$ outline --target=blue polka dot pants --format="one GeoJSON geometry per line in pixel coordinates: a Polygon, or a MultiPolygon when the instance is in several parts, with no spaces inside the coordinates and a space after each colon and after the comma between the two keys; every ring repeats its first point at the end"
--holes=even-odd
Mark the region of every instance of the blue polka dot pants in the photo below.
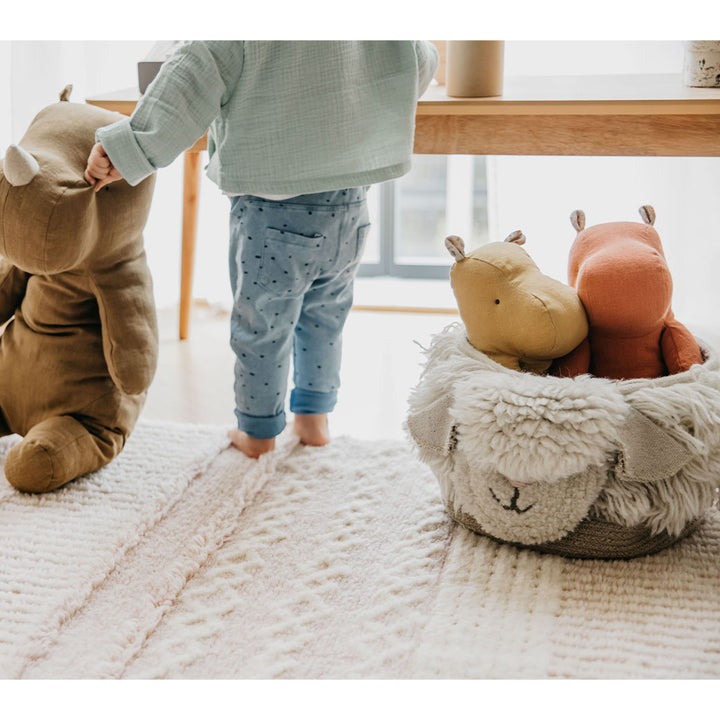
{"type": "Polygon", "coordinates": [[[284,411],[291,358],[294,372],[290,411],[300,414],[322,414],[330,412],[335,406],[339,385],[343,327],[352,303],[354,278],[361,256],[369,225],[365,188],[352,189],[305,195],[281,201],[272,201],[252,196],[240,196],[231,198],[229,267],[234,303],[231,319],[231,346],[236,355],[235,374],[235,393],[238,428],[257,438],[271,438],[279,434],[287,424],[284,411]]]}

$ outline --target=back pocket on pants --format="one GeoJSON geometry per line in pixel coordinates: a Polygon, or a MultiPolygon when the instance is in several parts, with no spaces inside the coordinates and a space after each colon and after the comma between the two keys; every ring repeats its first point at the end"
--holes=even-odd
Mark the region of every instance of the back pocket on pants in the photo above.
{"type": "Polygon", "coordinates": [[[258,269],[257,281],[259,285],[271,291],[276,295],[295,295],[303,293],[313,281],[323,243],[325,239],[323,235],[319,234],[308,236],[268,227],[264,234],[264,242],[262,256],[262,262],[258,269]]]}

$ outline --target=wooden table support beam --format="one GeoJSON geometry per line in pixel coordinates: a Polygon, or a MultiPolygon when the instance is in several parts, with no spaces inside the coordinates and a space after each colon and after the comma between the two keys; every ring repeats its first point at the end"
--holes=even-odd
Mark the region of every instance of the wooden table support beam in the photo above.
{"type": "Polygon", "coordinates": [[[569,115],[552,116],[544,115],[515,115],[510,124],[506,117],[497,115],[417,115],[414,152],[418,154],[536,155],[569,156],[720,156],[720,114],[714,115],[619,115],[593,116],[569,115]]]}
{"type": "Polygon", "coordinates": [[[201,153],[187,151],[184,156],[183,213],[182,230],[181,267],[179,321],[179,339],[184,339],[188,338],[192,296],[192,292],[199,198],[200,174],[200,163],[201,153]]]}

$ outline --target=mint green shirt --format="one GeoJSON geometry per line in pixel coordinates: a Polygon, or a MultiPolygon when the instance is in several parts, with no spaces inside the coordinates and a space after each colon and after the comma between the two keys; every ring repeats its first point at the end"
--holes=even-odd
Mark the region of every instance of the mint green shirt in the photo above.
{"type": "Polygon", "coordinates": [[[198,41],[185,44],[167,61],[138,104],[132,116],[96,131],[114,166],[132,186],[159,168],[169,164],[209,129],[207,174],[225,193],[302,194],[372,184],[404,175],[410,168],[417,100],[428,86],[437,67],[438,53],[431,43],[424,41],[198,41]]]}

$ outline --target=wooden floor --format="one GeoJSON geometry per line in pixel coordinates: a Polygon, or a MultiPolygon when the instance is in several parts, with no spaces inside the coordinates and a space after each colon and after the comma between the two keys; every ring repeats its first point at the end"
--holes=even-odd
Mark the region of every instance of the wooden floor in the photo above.
{"type": "MultiPolygon", "coordinates": [[[[431,335],[457,319],[448,314],[358,311],[353,310],[346,323],[343,342],[343,363],[338,404],[331,416],[331,433],[366,439],[405,437],[402,426],[405,417],[409,390],[418,381],[422,353],[416,342],[427,346],[431,335]]],[[[143,418],[170,420],[180,422],[234,426],[233,372],[234,356],[229,345],[229,313],[195,304],[192,311],[189,339],[178,340],[178,310],[160,311],[160,353],[158,369],[143,412],[143,418]]]]}

